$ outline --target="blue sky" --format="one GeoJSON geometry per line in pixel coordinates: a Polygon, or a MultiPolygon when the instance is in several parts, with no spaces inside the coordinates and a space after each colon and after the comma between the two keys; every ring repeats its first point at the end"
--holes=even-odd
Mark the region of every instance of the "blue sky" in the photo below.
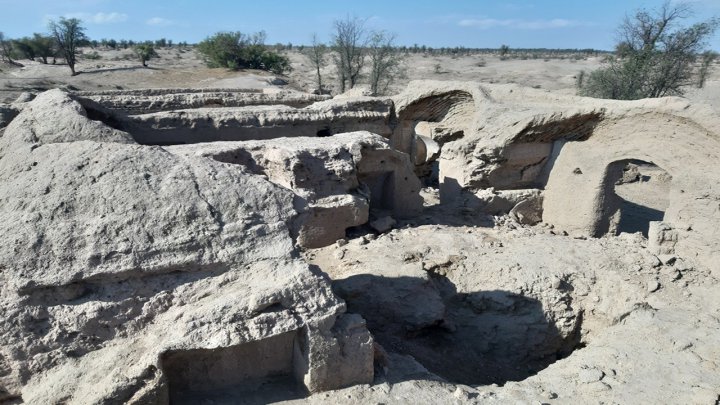
{"type": "MultiPolygon", "coordinates": [[[[350,15],[366,18],[368,26],[374,29],[384,29],[396,34],[398,43],[409,45],[416,43],[431,46],[499,47],[502,43],[514,47],[580,48],[612,49],[615,42],[615,31],[623,16],[640,7],[654,8],[662,4],[662,0],[521,0],[501,1],[479,0],[312,0],[275,0],[271,2],[237,0],[207,1],[175,0],[0,0],[0,30],[10,37],[17,37],[45,31],[48,19],[60,16],[77,17],[84,21],[89,36],[94,39],[108,38],[141,40],[165,37],[177,41],[196,42],[215,32],[223,30],[237,30],[245,32],[267,31],[269,43],[308,43],[312,33],[316,32],[323,41],[329,39],[333,20],[350,15]]],[[[695,20],[708,18],[714,15],[720,16],[720,0],[690,0],[696,11],[695,20]]],[[[713,49],[720,50],[720,34],[716,34],[710,43],[713,49]]]]}

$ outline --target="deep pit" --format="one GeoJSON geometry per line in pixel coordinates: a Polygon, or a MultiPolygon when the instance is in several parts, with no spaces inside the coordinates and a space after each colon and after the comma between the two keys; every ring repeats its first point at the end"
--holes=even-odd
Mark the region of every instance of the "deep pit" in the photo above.
{"type": "Polygon", "coordinates": [[[335,282],[335,291],[347,302],[349,311],[361,314],[367,321],[368,327],[378,343],[387,351],[411,356],[432,373],[450,382],[471,385],[504,384],[509,381],[521,381],[535,374],[558,360],[569,356],[575,349],[584,346],[581,341],[582,311],[571,309],[570,285],[566,285],[560,301],[567,303],[568,314],[556,320],[545,304],[534,298],[508,291],[498,290],[487,290],[468,293],[458,292],[453,282],[443,275],[431,272],[429,280],[409,277],[388,277],[368,275],[358,275],[335,282]],[[398,307],[390,302],[400,297],[405,305],[398,307]]]}

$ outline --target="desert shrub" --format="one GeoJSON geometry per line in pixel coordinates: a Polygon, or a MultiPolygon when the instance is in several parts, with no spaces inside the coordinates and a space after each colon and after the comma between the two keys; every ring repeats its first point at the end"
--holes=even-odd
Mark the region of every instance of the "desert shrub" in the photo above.
{"type": "Polygon", "coordinates": [[[13,64],[15,63],[14,59],[12,41],[5,38],[4,34],[0,31],[0,61],[5,60],[9,63],[13,64]]]}
{"type": "Polygon", "coordinates": [[[266,70],[278,74],[282,74],[290,70],[290,63],[288,58],[270,50],[264,44],[266,36],[263,31],[249,36],[238,32],[219,32],[199,43],[197,49],[203,57],[207,65],[214,68],[227,68],[235,70],[245,68],[266,70]]]}
{"type": "Polygon", "coordinates": [[[90,60],[97,60],[101,59],[101,55],[96,52],[97,51],[93,51],[93,52],[85,54],[83,54],[83,58],[90,60]]]}
{"type": "Polygon", "coordinates": [[[159,56],[151,43],[146,43],[144,44],[136,45],[133,50],[136,57],[141,61],[143,66],[146,67],[148,66],[147,63],[150,59],[154,58],[158,58],[159,56]]]}
{"type": "Polygon", "coordinates": [[[12,42],[13,56],[17,59],[22,59],[35,60],[35,52],[31,44],[32,39],[25,37],[20,39],[14,40],[12,42]]]}
{"type": "Polygon", "coordinates": [[[49,57],[55,57],[58,51],[53,37],[36,33],[34,33],[30,43],[33,49],[36,56],[41,59],[42,63],[47,64],[49,57]]]}
{"type": "Polygon", "coordinates": [[[703,88],[704,86],[712,64],[718,57],[718,53],[711,51],[705,51],[701,56],[700,66],[698,72],[698,77],[697,88],[703,88]]]}
{"type": "Polygon", "coordinates": [[[683,95],[684,87],[698,83],[698,76],[708,72],[702,72],[702,64],[696,66],[697,57],[702,51],[707,41],[717,28],[720,20],[713,19],[695,24],[689,27],[678,27],[678,21],[690,16],[692,10],[687,3],[674,4],[668,1],[657,11],[639,10],[633,18],[628,17],[620,27],[621,41],[616,48],[616,54],[606,60],[606,66],[589,74],[579,94],[593,97],[628,100],[676,95],[683,95]]]}
{"type": "Polygon", "coordinates": [[[583,70],[582,70],[575,76],[576,82],[576,88],[581,89],[583,88],[585,80],[586,72],[583,70]]]}
{"type": "Polygon", "coordinates": [[[501,61],[502,60],[506,60],[508,55],[510,51],[510,47],[507,45],[503,44],[499,49],[499,53],[501,61]]]}

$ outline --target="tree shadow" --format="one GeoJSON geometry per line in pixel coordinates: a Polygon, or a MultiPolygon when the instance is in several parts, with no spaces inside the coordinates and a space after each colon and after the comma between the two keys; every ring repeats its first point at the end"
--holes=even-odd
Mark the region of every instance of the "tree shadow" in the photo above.
{"type": "Polygon", "coordinates": [[[78,71],[76,75],[88,75],[104,73],[112,72],[125,71],[149,70],[160,71],[165,69],[148,66],[149,67],[137,66],[130,67],[120,67],[100,69],[84,71],[78,71]]]}
{"type": "MultiPolygon", "coordinates": [[[[518,381],[528,378],[558,360],[567,356],[580,345],[581,312],[574,318],[575,328],[562,335],[539,300],[511,292],[498,290],[466,293],[459,291],[447,277],[433,274],[429,279],[418,277],[386,277],[370,274],[361,274],[332,282],[335,292],[347,302],[348,311],[362,315],[376,340],[388,353],[408,355],[433,374],[447,381],[469,385],[504,384],[509,381],[518,381]]],[[[388,369],[385,380],[393,383],[418,378],[417,371],[410,376],[392,369],[401,365],[388,364],[382,366],[388,369]]],[[[433,379],[432,375],[425,375],[424,379],[433,379]]]]}

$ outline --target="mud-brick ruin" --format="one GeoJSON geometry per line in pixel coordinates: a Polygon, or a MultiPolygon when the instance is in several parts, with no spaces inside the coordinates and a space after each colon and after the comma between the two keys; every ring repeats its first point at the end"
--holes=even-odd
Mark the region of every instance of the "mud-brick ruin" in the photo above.
{"type": "Polygon", "coordinates": [[[622,102],[571,97],[510,85],[421,81],[394,97],[318,96],[286,90],[189,89],[71,93],[52,90],[0,107],[0,360],[0,404],[213,403],[653,403],[714,403],[720,399],[720,117],[711,109],[676,98],[622,102]]]}

